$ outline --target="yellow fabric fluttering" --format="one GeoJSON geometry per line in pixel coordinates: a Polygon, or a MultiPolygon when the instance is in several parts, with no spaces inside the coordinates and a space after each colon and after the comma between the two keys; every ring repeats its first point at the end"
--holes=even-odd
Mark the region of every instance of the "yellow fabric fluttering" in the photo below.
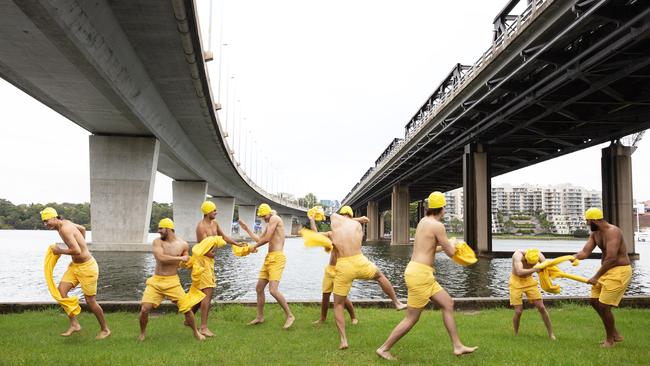
{"type": "Polygon", "coordinates": [[[219,248],[224,246],[227,242],[220,236],[217,235],[204,238],[203,240],[192,247],[192,254],[190,258],[187,262],[181,264],[182,267],[192,269],[192,287],[198,287],[201,275],[206,269],[204,265],[205,262],[202,259],[207,253],[215,247],[219,248]]]}
{"type": "Polygon", "coordinates": [[[555,266],[563,262],[567,261],[571,261],[573,266],[577,266],[579,264],[579,260],[575,259],[573,255],[566,255],[550,260],[545,260],[544,262],[536,264],[533,268],[540,269],[544,269],[550,266],[555,266]]]}
{"type": "Polygon", "coordinates": [[[308,217],[312,217],[315,221],[323,221],[325,218],[325,214],[324,209],[320,206],[314,206],[313,208],[309,209],[307,215],[308,217]]]}
{"type": "Polygon", "coordinates": [[[56,255],[52,252],[52,248],[56,245],[49,246],[46,253],[44,264],[44,273],[48,289],[52,296],[62,307],[69,316],[75,316],[79,314],[81,310],[77,296],[64,298],[61,295],[54,281],[53,274],[54,268],[60,257],[60,255],[56,255]]]}
{"type": "Polygon", "coordinates": [[[232,245],[232,251],[235,256],[241,257],[249,255],[251,252],[251,246],[247,243],[239,243],[240,245],[242,244],[246,244],[241,246],[232,245]]]}
{"type": "Polygon", "coordinates": [[[329,253],[333,248],[333,244],[331,240],[326,236],[320,233],[313,231],[309,229],[304,228],[299,231],[299,233],[303,238],[305,247],[323,247],[325,251],[329,253]]]}
{"type": "Polygon", "coordinates": [[[206,296],[204,292],[193,285],[192,285],[189,290],[184,296],[179,299],[177,303],[178,309],[180,313],[185,313],[191,310],[193,306],[201,302],[206,296]]]}
{"type": "Polygon", "coordinates": [[[587,278],[581,276],[575,275],[561,271],[557,266],[548,266],[541,270],[538,274],[540,281],[540,285],[544,291],[555,294],[560,293],[561,288],[560,285],[554,284],[552,282],[553,279],[558,278],[566,278],[574,280],[580,282],[585,283],[589,282],[587,278]]]}
{"type": "Polygon", "coordinates": [[[477,262],[477,258],[475,253],[469,245],[465,242],[460,242],[455,245],[456,251],[452,259],[453,261],[459,264],[464,266],[468,266],[473,264],[477,262]]]}

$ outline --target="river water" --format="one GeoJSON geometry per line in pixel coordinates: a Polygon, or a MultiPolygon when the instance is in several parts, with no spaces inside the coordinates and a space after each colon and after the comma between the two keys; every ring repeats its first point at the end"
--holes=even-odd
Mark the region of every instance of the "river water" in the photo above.
{"type": "MultiPolygon", "coordinates": [[[[31,301],[52,301],[43,277],[43,261],[48,244],[61,241],[55,231],[26,231],[0,230],[0,246],[3,254],[0,258],[0,302],[31,301]]],[[[436,276],[441,285],[454,297],[508,297],[508,278],[511,271],[511,259],[479,259],[478,263],[470,267],[459,266],[444,255],[439,254],[436,259],[436,276]]],[[[154,271],[155,262],[152,253],[122,252],[95,252],[94,256],[100,266],[97,300],[140,300],[145,287],[145,281],[154,271]]],[[[319,300],[321,296],[321,283],[324,269],[329,257],[322,249],[304,248],[301,238],[288,238],[285,245],[287,261],[280,287],[287,300],[319,300]]],[[[254,300],[258,272],[267,249],[245,257],[235,257],[228,246],[217,250],[216,262],[217,284],[215,299],[220,300],[254,300]]],[[[362,246],[363,253],[376,264],[392,283],[399,297],[407,297],[406,288],[403,277],[403,273],[412,252],[412,246],[391,246],[387,243],[362,246]]],[[[650,243],[636,242],[636,249],[642,259],[632,262],[633,276],[626,295],[650,295],[650,243]]],[[[494,251],[511,251],[516,248],[538,247],[543,251],[578,251],[585,241],[564,241],[493,240],[494,251]]],[[[355,281],[350,294],[351,298],[382,299],[386,297],[374,281],[355,281]]],[[[590,286],[564,279],[554,281],[562,286],[562,295],[589,296],[590,286]]],[[[599,265],[599,260],[583,260],[578,267],[572,267],[568,264],[561,265],[564,270],[589,278],[594,274],[599,265]]],[[[55,281],[58,282],[70,261],[70,256],[62,256],[55,269],[55,281]]],[[[180,270],[181,278],[186,290],[191,282],[188,270],[180,270]]],[[[70,294],[82,296],[80,289],[76,288],[70,294]]],[[[150,234],[150,241],[158,235],[150,234]]]]}

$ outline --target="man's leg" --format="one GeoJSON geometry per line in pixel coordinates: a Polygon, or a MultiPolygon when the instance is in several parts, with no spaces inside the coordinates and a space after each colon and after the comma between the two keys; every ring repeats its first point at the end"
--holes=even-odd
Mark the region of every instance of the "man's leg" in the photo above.
{"type": "Polygon", "coordinates": [[[390,351],[393,345],[402,338],[405,334],[409,332],[413,326],[417,323],[423,310],[423,309],[408,307],[407,310],[406,315],[402,321],[396,326],[382,346],[375,351],[381,357],[387,360],[395,360],[390,351]]]}
{"type": "Polygon", "coordinates": [[[257,304],[257,314],[256,318],[249,323],[249,325],[253,325],[260,324],[264,322],[264,313],[265,295],[264,291],[266,286],[270,281],[263,279],[259,279],[256,286],[257,304]]]}
{"type": "MultiPolygon", "coordinates": [[[[590,298],[590,303],[591,305],[598,314],[600,317],[604,325],[606,321],[605,318],[606,316],[604,311],[605,311],[598,299],[599,298],[590,298]]],[[[617,342],[622,342],[624,339],[624,337],[620,335],[614,324],[613,332],[614,336],[614,341],[617,342]]],[[[603,340],[600,344],[604,344],[607,340],[603,340]]],[[[610,312],[611,314],[611,310],[610,308],[610,312]]],[[[613,319],[613,315],[612,313],[612,317],[613,319]]]]}
{"type": "Polygon", "coordinates": [[[148,321],[148,315],[152,309],[153,308],[153,304],[149,303],[142,303],[141,306],[140,317],[139,315],[140,330],[139,341],[144,341],[145,339],[146,329],[148,321]]]}
{"type": "Polygon", "coordinates": [[[185,319],[185,324],[187,324],[192,330],[195,338],[200,341],[205,340],[205,336],[199,332],[196,326],[195,317],[193,312],[191,311],[186,311],[188,312],[184,313],[185,319]]]}
{"type": "Polygon", "coordinates": [[[547,330],[549,338],[553,340],[557,339],[554,335],[553,329],[552,328],[552,324],[548,312],[543,303],[543,300],[539,299],[540,300],[533,300],[533,303],[540,313],[547,330]]]}
{"type": "Polygon", "coordinates": [[[354,312],[354,307],[351,301],[346,296],[345,303],[345,307],[349,314],[351,318],[351,321],[352,325],[356,325],[358,324],[358,320],[356,317],[355,310],[354,312]]]}
{"type": "Polygon", "coordinates": [[[295,319],[294,315],[292,313],[289,308],[285,298],[279,290],[279,281],[273,280],[269,282],[269,290],[271,295],[273,296],[284,311],[287,317],[283,329],[287,329],[291,327],[295,319]]]}
{"type": "Polygon", "coordinates": [[[322,295],[321,308],[321,314],[319,319],[313,322],[313,324],[321,324],[325,322],[326,320],[330,302],[331,292],[329,293],[323,293],[322,295]]]}
{"type": "Polygon", "coordinates": [[[615,328],[615,320],[611,308],[612,306],[607,304],[599,303],[600,308],[601,310],[603,323],[606,331],[606,340],[602,343],[602,347],[612,347],[616,341],[615,336],[617,332],[615,328]]]}
{"type": "MultiPolygon", "coordinates": [[[[61,333],[61,336],[67,337],[81,330],[81,327],[78,321],[76,316],[72,315],[69,316],[70,322],[70,326],[65,332],[61,333]]],[[[63,298],[68,298],[68,292],[75,286],[69,282],[63,282],[63,281],[59,283],[58,289],[60,293],[63,298]]]]}
{"type": "Polygon", "coordinates": [[[397,297],[393,287],[389,280],[385,277],[381,271],[377,270],[377,273],[374,278],[379,284],[386,295],[392,300],[394,305],[397,310],[402,310],[406,309],[407,305],[402,303],[397,297]]]}
{"type": "Polygon", "coordinates": [[[441,290],[432,296],[430,299],[440,306],[442,311],[443,321],[452,342],[454,354],[458,356],[464,354],[473,352],[479,347],[468,347],[462,344],[459,338],[453,314],[454,302],[445,290],[441,290]]]}
{"type": "Polygon", "coordinates": [[[341,296],[334,293],[334,312],[337,328],[339,332],[340,338],[340,345],[339,349],[343,350],[348,348],[348,343],[345,329],[344,306],[345,300],[348,296],[341,296]]]}
{"type": "Polygon", "coordinates": [[[207,295],[203,299],[200,304],[201,314],[201,318],[200,333],[207,337],[213,337],[214,335],[208,328],[208,318],[210,306],[214,288],[208,287],[201,290],[207,295]]]}
{"type": "Polygon", "coordinates": [[[85,300],[89,307],[96,317],[99,323],[100,327],[100,333],[96,337],[96,339],[103,339],[110,336],[111,332],[106,323],[103,310],[96,300],[96,296],[85,296],[85,300]]]}
{"type": "Polygon", "coordinates": [[[514,305],[514,306],[513,327],[515,336],[518,335],[520,320],[523,313],[523,305],[514,305]]]}

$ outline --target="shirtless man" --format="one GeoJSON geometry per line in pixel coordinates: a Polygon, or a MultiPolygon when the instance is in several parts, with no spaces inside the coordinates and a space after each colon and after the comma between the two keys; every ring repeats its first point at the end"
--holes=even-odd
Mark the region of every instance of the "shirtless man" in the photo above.
{"type": "Polygon", "coordinates": [[[334,213],[331,217],[331,240],[336,244],[338,255],[333,289],[334,297],[334,310],[335,318],[340,337],[340,349],[348,349],[348,343],[345,329],[344,306],[354,279],[374,280],[378,282],[385,294],[389,296],[397,310],[402,310],[407,307],[397,297],[391,283],[376,266],[367,259],[361,252],[363,233],[361,224],[353,219],[352,209],[348,206],[343,206],[338,214],[334,213]]]}
{"type": "Polygon", "coordinates": [[[538,263],[544,262],[547,259],[536,249],[529,249],[525,251],[517,250],[513,253],[512,260],[512,272],[509,281],[510,305],[514,307],[515,313],[513,319],[514,334],[518,335],[520,320],[523,310],[523,295],[525,292],[528,301],[533,303],[540,313],[547,330],[550,339],[555,340],[551,322],[549,315],[544,305],[537,281],[531,275],[539,270],[532,267],[538,263]]]}
{"type": "Polygon", "coordinates": [[[592,286],[590,302],[600,317],[604,325],[606,333],[606,339],[600,344],[606,348],[614,346],[615,342],[622,342],[623,338],[615,327],[615,320],[611,308],[618,306],[631,279],[632,272],[626,246],[621,229],[603,219],[603,212],[597,208],[589,208],[585,213],[585,218],[591,230],[590,236],[582,250],[573,256],[577,259],[586,259],[598,245],[602,252],[601,266],[593,277],[588,281],[592,286]]]}
{"type": "MultiPolygon", "coordinates": [[[[326,321],[332,290],[333,290],[334,280],[336,272],[337,252],[336,245],[330,252],[329,264],[325,269],[322,285],[321,315],[319,319],[313,322],[313,324],[321,324],[326,321]]],[[[358,320],[355,314],[352,302],[346,297],[344,305],[350,316],[352,325],[358,325],[358,320]]],[[[318,230],[314,217],[308,214],[308,218],[310,222],[310,227],[312,231],[317,232],[318,230]]],[[[362,224],[366,224],[369,220],[365,217],[354,218],[362,224]]],[[[331,238],[331,231],[321,233],[324,235],[331,238]]]]}
{"type": "MultiPolygon", "coordinates": [[[[207,337],[212,337],[215,335],[208,328],[208,318],[211,301],[216,283],[214,264],[215,248],[205,255],[209,259],[206,264],[207,270],[202,273],[201,278],[200,290],[204,292],[206,296],[201,302],[193,307],[193,312],[196,313],[200,307],[201,311],[201,324],[199,330],[200,333],[207,337]]],[[[207,237],[218,235],[222,237],[228,244],[240,246],[236,242],[224,233],[216,221],[217,209],[216,205],[211,201],[205,201],[201,206],[201,210],[203,214],[203,219],[197,224],[196,231],[196,239],[198,244],[207,237]]]]}
{"type": "MultiPolygon", "coordinates": [[[[68,249],[64,249],[58,246],[51,248],[54,255],[71,255],[72,260],[59,285],[58,289],[62,297],[66,298],[70,290],[80,284],[87,304],[91,311],[95,314],[100,326],[100,331],[95,339],[103,339],[110,336],[111,332],[107,326],[103,311],[96,300],[97,284],[99,272],[97,263],[89,251],[85,239],[85,228],[68,220],[62,219],[53,208],[47,207],[39,213],[44,224],[48,229],[56,229],[68,249]]],[[[67,337],[80,331],[81,327],[76,316],[71,315],[69,329],[60,335],[67,337]]]]}
{"type": "Polygon", "coordinates": [[[140,331],[139,340],[144,342],[149,314],[153,308],[157,308],[166,296],[179,306],[179,311],[184,312],[186,325],[192,328],[194,336],[197,340],[205,340],[205,336],[200,333],[196,327],[194,314],[191,310],[192,306],[200,302],[202,298],[188,305],[182,309],[179,301],[186,295],[180,283],[177,271],[181,262],[187,262],[189,258],[189,244],[175,235],[173,220],[167,218],[160,220],[158,231],[161,237],[153,241],[153,253],[156,263],[154,275],[145,281],[147,285],[143,295],[140,316],[140,331]]]}
{"type": "Polygon", "coordinates": [[[456,239],[448,239],[442,220],[445,212],[446,199],[442,192],[434,192],[429,195],[428,209],[425,217],[420,220],[416,229],[415,239],[412,257],[405,271],[405,281],[408,289],[407,312],[405,317],[395,328],[381,347],[376,350],[377,355],[390,361],[395,359],[390,352],[391,347],[408,332],[418,321],[422,312],[429,301],[433,301],[441,308],[444,324],[451,339],[453,348],[453,353],[458,356],[475,351],[479,347],[468,347],[462,344],[459,338],[453,314],[454,301],[444,289],[439,285],[434,276],[435,271],[433,267],[437,246],[441,246],[443,251],[451,258],[456,252],[456,239]]]}
{"type": "Polygon", "coordinates": [[[283,328],[287,329],[291,327],[295,319],[283,295],[279,290],[279,283],[286,264],[286,257],[283,251],[285,239],[285,234],[283,222],[279,216],[272,214],[269,204],[262,204],[258,207],[257,216],[262,218],[268,224],[260,237],[254,234],[245,222],[240,219],[239,222],[240,227],[257,243],[250,248],[252,253],[257,252],[257,248],[268,243],[269,249],[259,274],[259,278],[256,286],[257,302],[257,317],[248,324],[253,325],[264,323],[265,288],[269,284],[269,292],[273,296],[284,311],[287,317],[283,328]]]}

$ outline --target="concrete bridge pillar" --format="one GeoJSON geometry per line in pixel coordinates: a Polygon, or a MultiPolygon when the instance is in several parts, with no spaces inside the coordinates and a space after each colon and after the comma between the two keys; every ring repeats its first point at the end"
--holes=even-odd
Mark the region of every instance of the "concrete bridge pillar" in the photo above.
{"type": "Polygon", "coordinates": [[[89,138],[91,218],[93,250],[143,250],[143,244],[147,243],[151,213],[152,199],[159,152],[159,142],[154,138],[144,137],[98,136],[92,134],[89,138]]]}
{"type": "Polygon", "coordinates": [[[478,253],[492,252],[491,217],[491,182],[488,157],[481,144],[470,144],[465,147],[465,152],[463,156],[463,183],[464,193],[463,197],[464,201],[464,240],[478,253]]]}
{"type": "Polygon", "coordinates": [[[293,216],[289,214],[281,214],[279,215],[282,220],[284,225],[285,235],[287,236],[292,235],[293,216]]]}
{"type": "Polygon", "coordinates": [[[602,196],[604,218],[609,222],[617,226],[622,230],[624,238],[629,254],[635,253],[634,230],[633,199],[632,168],[632,162],[631,157],[634,148],[618,144],[613,144],[606,148],[602,149],[601,167],[602,181],[602,196]]]}
{"type": "Polygon", "coordinates": [[[210,200],[216,204],[217,208],[217,213],[216,220],[223,233],[229,237],[232,233],[232,224],[234,213],[235,197],[212,197],[210,200]]]}
{"type": "Polygon", "coordinates": [[[367,205],[367,216],[369,220],[367,227],[367,234],[366,241],[375,241],[379,240],[379,220],[378,201],[369,201],[367,205]]]}
{"type": "MultiPolygon", "coordinates": [[[[421,200],[416,203],[418,203],[417,210],[417,219],[418,223],[425,215],[426,210],[425,207],[425,201],[423,200],[421,200]]],[[[416,225],[417,227],[417,222],[416,225]]]]}
{"type": "MultiPolygon", "coordinates": [[[[254,230],[256,217],[256,206],[252,205],[239,205],[238,208],[239,219],[243,220],[247,224],[251,230],[254,230]]],[[[241,235],[245,235],[244,231],[240,229],[239,234],[241,235]]]]}
{"type": "Polygon", "coordinates": [[[410,204],[410,197],[409,190],[407,185],[398,184],[393,187],[391,201],[392,207],[391,226],[392,232],[391,241],[391,245],[407,245],[410,243],[409,220],[410,216],[409,212],[410,204]]]}
{"type": "Polygon", "coordinates": [[[200,181],[172,181],[173,208],[173,216],[176,235],[188,242],[196,242],[196,227],[198,222],[202,219],[203,215],[200,208],[206,198],[207,190],[207,183],[200,181]]]}
{"type": "Polygon", "coordinates": [[[379,236],[380,240],[383,240],[384,239],[385,229],[385,217],[388,212],[389,211],[384,211],[379,214],[379,236]]]}

